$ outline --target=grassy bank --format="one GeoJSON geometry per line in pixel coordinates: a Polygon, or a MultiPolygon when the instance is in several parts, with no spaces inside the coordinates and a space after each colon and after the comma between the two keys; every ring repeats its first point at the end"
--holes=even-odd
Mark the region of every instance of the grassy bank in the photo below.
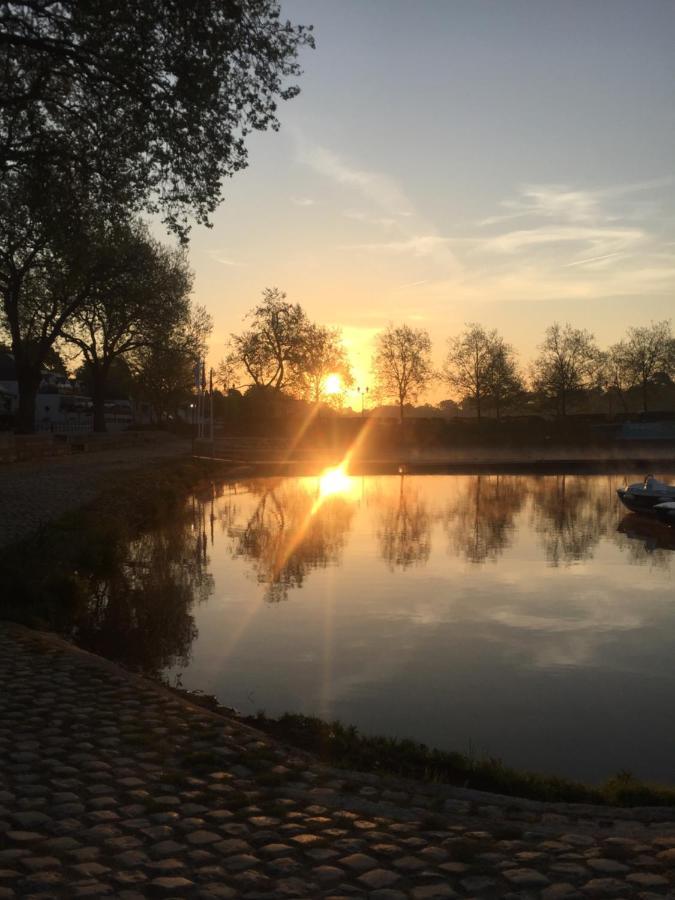
{"type": "Polygon", "coordinates": [[[433,749],[412,740],[363,735],[355,727],[336,722],[326,722],[311,716],[287,714],[275,720],[260,714],[254,717],[244,717],[243,721],[295,746],[313,753],[327,764],[335,767],[445,784],[543,801],[626,806],[675,806],[675,789],[642,782],[627,772],[621,772],[600,786],[591,786],[570,779],[534,773],[505,766],[499,759],[487,757],[472,757],[464,754],[433,749]]]}

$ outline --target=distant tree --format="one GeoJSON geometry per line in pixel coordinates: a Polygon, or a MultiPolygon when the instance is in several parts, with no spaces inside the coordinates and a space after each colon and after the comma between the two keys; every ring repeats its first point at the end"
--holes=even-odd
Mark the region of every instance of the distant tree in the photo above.
{"type": "Polygon", "coordinates": [[[145,227],[137,224],[116,227],[108,236],[104,247],[91,247],[91,253],[100,253],[115,261],[108,266],[108,276],[99,282],[88,301],[63,326],[63,335],[66,342],[80,353],[87,365],[92,391],[94,432],[106,431],[104,405],[107,381],[112,363],[118,358],[127,357],[135,351],[161,341],[165,333],[187,321],[190,313],[189,300],[192,278],[184,252],[169,250],[150,237],[145,227]]]}
{"type": "Polygon", "coordinates": [[[282,21],[277,0],[203,0],[195,5],[176,0],[124,2],[120,0],[86,3],[67,0],[58,3],[17,0],[0,4],[0,41],[3,77],[0,83],[0,174],[18,170],[35,172],[47,165],[52,179],[62,183],[75,169],[90,176],[104,202],[121,203],[125,209],[160,210],[171,227],[185,234],[188,213],[203,223],[220,202],[223,180],[246,166],[245,138],[251,130],[278,129],[277,101],[293,98],[299,89],[286,81],[301,75],[296,55],[303,45],[314,46],[310,29],[282,21]]]}
{"type": "Polygon", "coordinates": [[[498,420],[503,412],[512,407],[522,399],[525,393],[525,388],[523,380],[519,372],[514,349],[499,337],[494,347],[492,354],[492,363],[488,377],[488,399],[494,410],[498,420]]]}
{"type": "Polygon", "coordinates": [[[326,393],[326,378],[333,373],[340,377],[342,385],[346,388],[351,387],[354,381],[346,350],[342,342],[340,330],[309,323],[305,330],[303,345],[299,358],[295,365],[295,377],[296,391],[304,398],[316,404],[322,401],[335,402],[335,398],[341,398],[342,394],[331,395],[326,393]]]}
{"type": "Polygon", "coordinates": [[[376,350],[373,361],[373,369],[377,384],[378,391],[383,397],[395,399],[399,408],[399,417],[402,424],[405,404],[414,401],[428,386],[435,376],[431,362],[431,339],[424,329],[414,329],[405,324],[397,327],[390,325],[376,337],[376,350]]]}
{"type": "Polygon", "coordinates": [[[539,347],[540,353],[533,363],[532,370],[532,380],[534,389],[546,401],[553,405],[558,415],[563,416],[567,414],[570,399],[593,386],[600,374],[602,366],[602,357],[592,334],[585,330],[573,328],[569,323],[563,326],[556,322],[546,330],[544,342],[539,347]]]}
{"type": "Polygon", "coordinates": [[[634,387],[639,387],[643,411],[647,412],[649,391],[661,377],[671,378],[675,372],[675,345],[670,320],[665,320],[648,325],[629,328],[625,339],[611,347],[608,356],[610,382],[623,399],[627,391],[634,387]]]}
{"type": "Polygon", "coordinates": [[[487,331],[477,323],[468,324],[463,334],[449,340],[444,370],[445,379],[463,401],[470,398],[479,420],[487,403],[491,403],[499,419],[502,410],[522,391],[522,383],[517,370],[514,351],[495,330],[487,331]]]}
{"type": "Polygon", "coordinates": [[[282,390],[302,361],[307,331],[309,324],[306,314],[300,305],[287,302],[285,293],[276,288],[268,288],[263,291],[263,299],[247,317],[251,320],[251,327],[240,335],[232,335],[232,348],[228,356],[229,364],[242,367],[250,380],[250,384],[282,390]]]}

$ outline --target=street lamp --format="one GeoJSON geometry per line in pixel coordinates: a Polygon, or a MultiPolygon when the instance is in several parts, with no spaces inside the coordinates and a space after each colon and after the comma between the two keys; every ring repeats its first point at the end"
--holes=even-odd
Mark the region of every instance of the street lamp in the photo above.
{"type": "Polygon", "coordinates": [[[359,386],[357,390],[361,397],[361,415],[363,418],[364,412],[364,405],[366,397],[369,390],[368,385],[363,388],[359,386]]]}

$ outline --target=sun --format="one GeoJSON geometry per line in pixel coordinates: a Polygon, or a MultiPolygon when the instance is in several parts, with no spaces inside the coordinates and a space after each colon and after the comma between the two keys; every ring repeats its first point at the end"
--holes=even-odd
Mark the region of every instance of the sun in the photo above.
{"type": "Polygon", "coordinates": [[[324,389],[325,393],[329,395],[334,395],[342,392],[343,390],[342,382],[340,376],[336,373],[331,373],[326,378],[324,389]]]}

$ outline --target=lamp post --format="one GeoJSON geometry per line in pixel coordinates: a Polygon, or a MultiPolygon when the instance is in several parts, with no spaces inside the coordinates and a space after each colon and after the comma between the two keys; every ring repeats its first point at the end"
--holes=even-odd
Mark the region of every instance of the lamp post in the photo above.
{"type": "Polygon", "coordinates": [[[369,390],[368,385],[361,389],[360,385],[357,389],[361,397],[361,416],[364,417],[364,407],[366,396],[369,390]]]}

